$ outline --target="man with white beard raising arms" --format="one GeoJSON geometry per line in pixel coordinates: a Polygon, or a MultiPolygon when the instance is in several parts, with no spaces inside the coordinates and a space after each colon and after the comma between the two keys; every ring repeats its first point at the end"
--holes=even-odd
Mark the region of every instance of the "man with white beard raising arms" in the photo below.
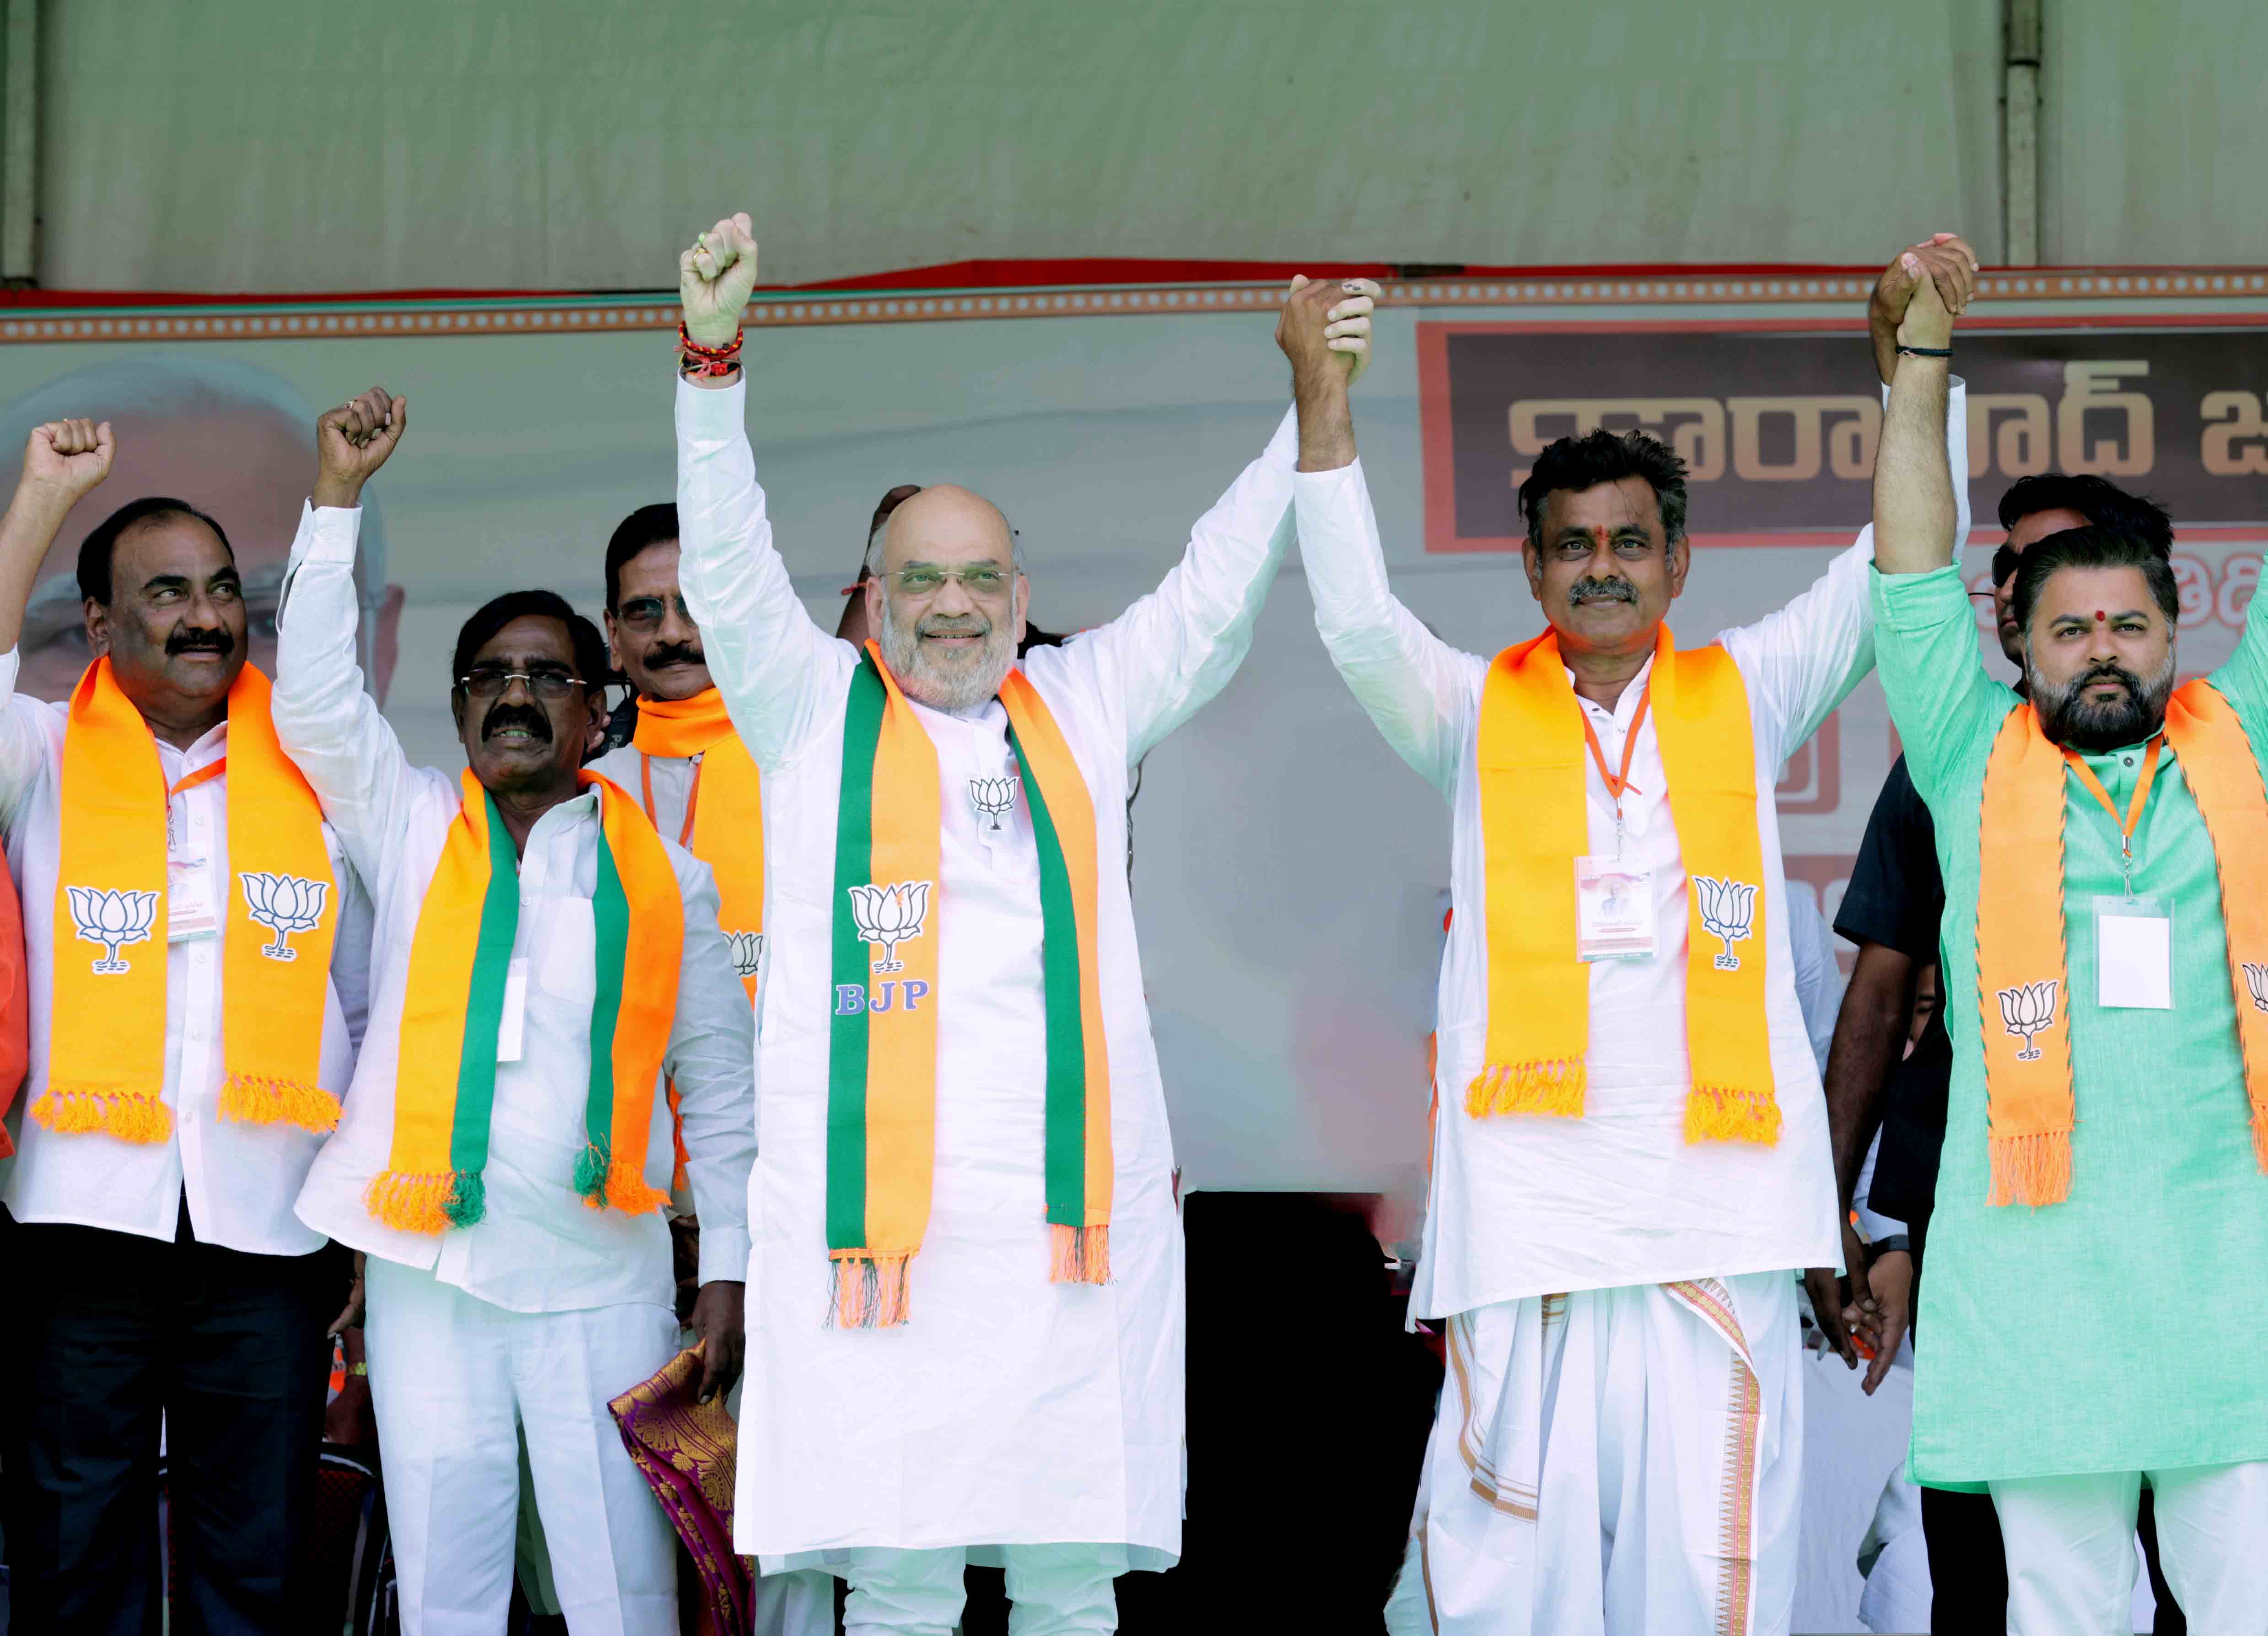
{"type": "Polygon", "coordinates": [[[891,515],[864,591],[875,641],[854,648],[811,623],[774,548],[745,430],[738,323],[755,275],[747,217],[721,221],[681,259],[687,345],[677,399],[681,581],[716,682],[762,776],[768,886],[759,1041],[762,1153],[753,1186],[752,1301],[735,1544],[770,1569],[822,1566],[849,1581],[848,1631],[948,1632],[956,1625],[971,1547],[1003,1563],[1020,1636],[1116,1629],[1115,1574],[1172,1565],[1181,1548],[1182,1293],[1165,1106],[1144,1000],[1125,865],[1128,769],[1231,678],[1288,538],[1293,475],[1353,459],[1347,387],[1364,358],[1373,284],[1294,285],[1277,335],[1292,362],[1297,411],[1196,527],[1186,555],[1155,592],[1099,630],[1016,661],[1028,591],[1012,529],[991,503],[951,484],[923,488],[891,515]]]}

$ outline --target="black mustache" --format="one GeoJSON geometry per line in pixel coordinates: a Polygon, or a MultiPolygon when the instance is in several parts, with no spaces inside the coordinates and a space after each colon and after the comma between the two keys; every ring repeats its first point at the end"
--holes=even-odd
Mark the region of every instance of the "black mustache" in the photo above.
{"type": "Polygon", "coordinates": [[[499,705],[490,711],[482,724],[482,738],[484,742],[504,728],[515,726],[526,726],[537,737],[546,742],[550,741],[552,734],[550,723],[545,715],[529,705],[499,705]]]}
{"type": "Polygon", "coordinates": [[[2102,681],[2115,681],[2125,688],[2131,694],[2139,696],[2142,689],[2139,679],[2120,666],[2114,663],[2093,667],[2073,686],[2075,693],[2102,681]]]}
{"type": "Polygon", "coordinates": [[[1575,582],[1569,589],[1569,601],[1572,604],[1592,600],[1612,600],[1634,604],[1638,599],[1634,586],[1624,579],[1587,577],[1575,582]]]}
{"type": "Polygon", "coordinates": [[[225,629],[202,630],[187,627],[177,627],[166,638],[166,652],[170,656],[189,652],[210,652],[225,657],[234,652],[235,641],[232,634],[225,629]]]}
{"type": "Polygon", "coordinates": [[[644,660],[648,667],[656,668],[675,664],[705,665],[704,651],[697,644],[673,643],[650,649],[644,660]]]}

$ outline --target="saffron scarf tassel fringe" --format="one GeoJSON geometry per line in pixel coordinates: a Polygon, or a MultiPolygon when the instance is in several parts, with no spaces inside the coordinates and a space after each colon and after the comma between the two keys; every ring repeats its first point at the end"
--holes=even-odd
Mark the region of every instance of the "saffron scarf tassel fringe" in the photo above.
{"type": "Polygon", "coordinates": [[[2038,1206],[2061,1203],[2068,1197],[2072,1178],[2071,1131],[2067,1129],[1992,1138],[1989,1142],[1990,1175],[1989,1206],[2018,1204],[2038,1206]]]}
{"type": "Polygon", "coordinates": [[[450,1228],[475,1226],[485,1217],[485,1181],[479,1172],[453,1171],[421,1174],[387,1170],[372,1178],[364,1199],[371,1215],[387,1227],[411,1233],[437,1234],[450,1228]]]}
{"type": "Polygon", "coordinates": [[[634,1216],[665,1208],[671,1203],[670,1197],[647,1184],[640,1172],[627,1162],[615,1161],[608,1146],[587,1143],[577,1163],[573,1188],[591,1209],[601,1209],[611,1205],[634,1216]]]}
{"type": "Polygon", "coordinates": [[[122,1141],[150,1146],[168,1141],[173,1130],[173,1111],[157,1094],[143,1091],[127,1092],[50,1083],[29,1108],[30,1116],[45,1128],[59,1134],[106,1134],[122,1141]]]}
{"type": "Polygon", "coordinates": [[[1771,1146],[1777,1143],[1784,1120],[1772,1089],[1741,1089],[1712,1086],[1696,1086],[1690,1091],[1686,1108],[1685,1139],[1689,1144],[1712,1141],[1748,1141],[1771,1146]]]}
{"type": "Polygon", "coordinates": [[[1108,1223],[1079,1227],[1050,1223],[1051,1258],[1049,1282],[1057,1284],[1085,1283],[1100,1286],[1110,1283],[1109,1242],[1108,1223]]]}
{"type": "Polygon", "coordinates": [[[846,1329],[877,1329],[902,1325],[909,1317],[909,1256],[902,1255],[878,1257],[863,1251],[837,1252],[832,1256],[828,1319],[833,1327],[846,1329]]]}
{"type": "Polygon", "coordinates": [[[328,1134],[335,1131],[343,1112],[337,1097],[319,1086],[281,1078],[231,1073],[225,1081],[220,1094],[220,1109],[224,1118],[254,1124],[288,1124],[313,1134],[328,1134]]]}
{"type": "Polygon", "coordinates": [[[1467,1110],[1474,1118],[1508,1114],[1524,1114],[1580,1118],[1586,1109],[1587,1065],[1580,1059],[1558,1058],[1507,1065],[1491,1065],[1483,1068],[1468,1087],[1467,1110]]]}

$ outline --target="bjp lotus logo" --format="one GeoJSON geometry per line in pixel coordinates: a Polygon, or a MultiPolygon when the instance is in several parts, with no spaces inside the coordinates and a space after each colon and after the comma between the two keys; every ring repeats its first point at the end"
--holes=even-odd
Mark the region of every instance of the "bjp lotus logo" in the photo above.
{"type": "Polygon", "coordinates": [[[288,874],[240,871],[239,875],[250,920],[272,931],[276,940],[260,948],[264,957],[284,962],[296,960],[298,952],[288,945],[291,934],[316,930],[321,922],[330,883],[288,874]]]}
{"type": "Polygon", "coordinates": [[[896,947],[923,933],[932,881],[909,881],[886,887],[872,885],[849,887],[857,929],[865,942],[881,945],[885,959],[872,967],[875,973],[902,971],[904,963],[895,958],[896,947]]]}
{"type": "MultiPolygon", "coordinates": [[[[2043,1052],[2033,1043],[2035,1036],[2054,1027],[2059,981],[2050,979],[1997,991],[2006,1033],[2023,1040],[2023,1049],[2017,1053],[2017,1061],[2038,1061],[2043,1052]]],[[[2258,980],[2255,980],[2255,994],[2259,992],[2258,980]]]]}
{"type": "Polygon", "coordinates": [[[996,832],[1001,829],[1000,817],[1013,809],[1015,782],[1006,777],[970,779],[969,787],[973,805],[980,816],[989,815],[992,818],[991,829],[996,832]]]}
{"type": "Polygon", "coordinates": [[[66,886],[66,895],[78,940],[104,945],[107,957],[90,962],[95,975],[123,974],[130,969],[130,962],[120,958],[121,947],[151,940],[159,895],[157,891],[113,890],[66,886]]]}
{"type": "Polygon", "coordinates": [[[2268,963],[2245,962],[2241,967],[2256,1008],[2268,1013],[2268,963]]]}
{"type": "Polygon", "coordinates": [[[762,932],[741,931],[725,931],[725,934],[735,973],[743,979],[755,978],[760,969],[764,939],[762,932]]]}
{"type": "Polygon", "coordinates": [[[1729,971],[1739,970],[1741,962],[1732,947],[1734,943],[1751,939],[1756,886],[1697,875],[1691,878],[1698,895],[1700,917],[1705,932],[1722,940],[1725,948],[1712,962],[1717,969],[1729,971]]]}

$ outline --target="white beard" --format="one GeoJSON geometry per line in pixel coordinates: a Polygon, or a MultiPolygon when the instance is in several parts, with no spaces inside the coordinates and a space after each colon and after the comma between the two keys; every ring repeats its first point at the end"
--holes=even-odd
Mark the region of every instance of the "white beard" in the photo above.
{"type": "Polygon", "coordinates": [[[1015,660],[1014,641],[1005,627],[985,621],[981,615],[968,616],[982,622],[983,643],[976,648],[955,651],[930,649],[922,639],[923,627],[941,623],[958,630],[961,622],[931,615],[906,628],[898,624],[887,596],[878,639],[883,659],[907,696],[943,711],[967,709],[984,704],[996,696],[1015,660]]]}

